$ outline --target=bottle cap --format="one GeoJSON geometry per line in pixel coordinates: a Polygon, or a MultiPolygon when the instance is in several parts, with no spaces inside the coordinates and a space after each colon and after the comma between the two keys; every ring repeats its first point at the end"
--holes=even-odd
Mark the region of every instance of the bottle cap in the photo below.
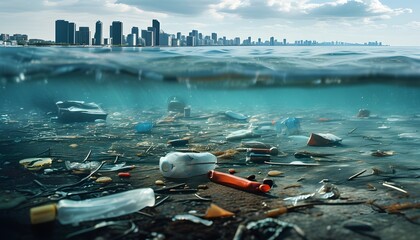
{"type": "Polygon", "coordinates": [[[57,212],[56,204],[47,204],[49,205],[38,206],[40,207],[35,207],[30,209],[30,215],[31,223],[34,224],[38,224],[47,222],[55,220],[57,212]]]}
{"type": "Polygon", "coordinates": [[[170,163],[166,161],[163,161],[161,165],[161,170],[164,172],[168,172],[172,170],[173,168],[173,164],[170,163]]]}

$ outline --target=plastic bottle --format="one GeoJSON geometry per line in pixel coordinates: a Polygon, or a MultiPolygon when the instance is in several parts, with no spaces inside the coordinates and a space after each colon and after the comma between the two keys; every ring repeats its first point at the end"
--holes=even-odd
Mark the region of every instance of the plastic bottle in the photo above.
{"type": "Polygon", "coordinates": [[[170,152],[165,157],[161,157],[159,165],[160,171],[164,177],[175,178],[187,178],[192,176],[203,175],[209,171],[215,169],[217,161],[217,158],[213,154],[205,152],[206,153],[190,153],[174,152],[170,152]]]}
{"type": "Polygon", "coordinates": [[[61,200],[56,204],[52,204],[31,208],[30,212],[31,222],[33,224],[37,224],[52,221],[56,219],[62,224],[69,224],[100,219],[116,217],[132,213],[140,210],[148,206],[153,206],[155,203],[155,197],[153,189],[149,188],[142,188],[119,193],[103,197],[88,199],[79,201],[67,200],[68,199],[61,200]]]}

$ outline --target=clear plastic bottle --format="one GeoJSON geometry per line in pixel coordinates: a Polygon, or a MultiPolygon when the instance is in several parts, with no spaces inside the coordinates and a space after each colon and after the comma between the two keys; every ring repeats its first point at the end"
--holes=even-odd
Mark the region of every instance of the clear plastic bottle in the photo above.
{"type": "Polygon", "coordinates": [[[155,203],[155,197],[153,189],[149,188],[143,188],[123,192],[103,197],[88,199],[79,201],[67,200],[68,199],[61,200],[56,204],[51,204],[32,208],[30,211],[31,221],[32,224],[42,223],[52,221],[56,219],[62,224],[69,224],[100,219],[116,217],[132,213],[140,210],[148,206],[153,206],[155,203]]]}
{"type": "Polygon", "coordinates": [[[217,161],[217,157],[210,153],[205,152],[203,153],[190,153],[176,152],[172,152],[163,157],[160,158],[160,170],[164,177],[175,178],[186,178],[194,176],[202,175],[207,174],[208,171],[215,169],[217,161]]]}

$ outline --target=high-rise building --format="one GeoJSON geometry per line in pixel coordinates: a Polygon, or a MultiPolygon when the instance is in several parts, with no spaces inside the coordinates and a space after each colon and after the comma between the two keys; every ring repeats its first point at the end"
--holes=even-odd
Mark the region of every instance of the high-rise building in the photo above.
{"type": "Polygon", "coordinates": [[[148,31],[152,32],[153,37],[152,40],[152,45],[150,46],[157,46],[156,43],[157,45],[156,32],[156,28],[152,27],[148,27],[147,30],[148,31]]]}
{"type": "MultiPolygon", "coordinates": [[[[140,31],[142,32],[142,40],[143,38],[145,42],[145,46],[153,46],[154,42],[153,35],[154,37],[153,31],[144,30],[140,31]]],[[[154,29],[153,27],[152,29],[154,29]]]]}
{"type": "Polygon", "coordinates": [[[90,27],[79,27],[78,35],[78,39],[77,43],[81,45],[91,45],[91,34],[89,28],[90,27]]]}
{"type": "Polygon", "coordinates": [[[137,27],[132,27],[131,32],[131,34],[136,34],[135,45],[139,45],[139,39],[138,39],[140,35],[139,34],[139,28],[137,27]]]}
{"type": "Polygon", "coordinates": [[[95,27],[94,44],[95,45],[102,45],[104,44],[103,39],[103,26],[102,22],[98,20],[96,23],[95,27]]]}
{"type": "Polygon", "coordinates": [[[160,45],[160,22],[158,20],[154,19],[152,21],[152,27],[155,28],[154,37],[156,40],[155,45],[158,46],[160,45]]]}
{"type": "Polygon", "coordinates": [[[283,45],[287,45],[287,43],[286,39],[283,39],[283,45]]]}
{"type": "Polygon", "coordinates": [[[177,32],[177,34],[176,38],[179,40],[180,40],[182,35],[181,32],[177,32]]]}
{"type": "Polygon", "coordinates": [[[123,45],[123,23],[119,21],[113,21],[112,24],[112,45],[123,45]]]}
{"type": "Polygon", "coordinates": [[[195,37],[191,35],[189,36],[187,36],[187,46],[195,46],[195,37]]]}
{"type": "Polygon", "coordinates": [[[69,44],[69,22],[64,20],[56,20],[55,25],[55,43],[58,44],[69,44]]]}
{"type": "Polygon", "coordinates": [[[159,40],[160,46],[172,46],[172,39],[171,35],[170,35],[166,33],[161,33],[160,36],[160,42],[159,40]]]}
{"type": "Polygon", "coordinates": [[[76,44],[76,34],[75,36],[76,30],[76,24],[71,22],[69,24],[69,35],[68,33],[69,39],[69,44],[76,44]]]}
{"type": "Polygon", "coordinates": [[[270,37],[270,46],[274,46],[274,37],[270,37]]]}
{"type": "Polygon", "coordinates": [[[213,43],[217,43],[218,39],[217,38],[217,33],[212,33],[211,35],[211,39],[215,42],[213,43]]]}
{"type": "Polygon", "coordinates": [[[240,38],[238,37],[236,37],[234,41],[234,45],[239,46],[240,44],[240,38]]]}
{"type": "Polygon", "coordinates": [[[127,37],[127,42],[129,46],[136,46],[137,38],[137,34],[133,33],[135,34],[131,33],[133,34],[128,34],[127,37]]]}

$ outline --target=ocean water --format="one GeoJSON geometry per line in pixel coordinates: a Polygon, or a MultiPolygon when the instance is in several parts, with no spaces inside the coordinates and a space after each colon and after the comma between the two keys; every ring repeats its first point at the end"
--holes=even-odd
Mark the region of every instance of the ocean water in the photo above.
{"type": "MultiPolygon", "coordinates": [[[[418,187],[420,148],[420,47],[208,47],[176,48],[50,47],[0,47],[0,220],[7,224],[11,215],[19,222],[31,207],[51,202],[60,187],[76,183],[82,179],[67,168],[65,161],[80,162],[88,155],[90,161],[106,160],[112,165],[116,155],[123,161],[136,166],[130,179],[121,179],[113,172],[102,173],[114,179],[107,186],[107,194],[134,188],[150,187],[157,189],[156,180],[163,180],[170,186],[178,181],[164,178],[158,169],[159,158],[180,148],[166,143],[170,140],[189,138],[189,145],[180,147],[214,153],[242,147],[241,141],[257,140],[279,148],[280,155],[271,157],[270,161],[285,164],[298,160],[313,165],[306,167],[245,163],[246,153],[241,151],[231,159],[219,158],[217,170],[226,172],[230,168],[236,168],[240,177],[255,175],[260,182],[272,170],[281,170],[285,177],[273,177],[276,186],[269,192],[275,199],[244,193],[210,182],[206,177],[182,180],[193,188],[200,184],[206,184],[210,187],[203,193],[212,195],[213,201],[238,214],[236,219],[226,221],[241,221],[257,211],[262,212],[278,206],[280,199],[314,192],[324,180],[336,185],[342,195],[341,200],[374,200],[383,207],[396,203],[418,203],[419,195],[418,187]],[[98,103],[108,114],[106,121],[82,123],[64,123],[56,121],[57,112],[56,101],[74,100],[98,103]],[[306,146],[310,133],[331,133],[343,139],[338,146],[318,147],[306,146]],[[168,100],[174,95],[191,108],[191,118],[168,113],[168,100]],[[20,160],[39,156],[52,157],[52,162],[35,171],[19,164],[20,160]],[[290,117],[299,118],[300,128],[296,134],[280,131],[272,125],[290,117]],[[261,137],[230,141],[226,137],[234,131],[256,128],[261,137]],[[296,159],[293,154],[299,150],[333,155],[328,158],[296,159]],[[153,129],[146,133],[135,132],[137,124],[143,121],[153,122],[153,129]],[[246,121],[237,121],[224,116],[227,110],[247,116],[246,121]],[[370,117],[356,117],[360,108],[370,110],[370,117]],[[367,171],[350,182],[347,178],[362,170],[367,171]],[[407,193],[385,187],[384,182],[400,188],[407,193]]],[[[339,238],[353,239],[361,237],[346,230],[339,230],[338,224],[353,219],[371,222],[380,239],[415,239],[418,226],[406,221],[398,214],[376,213],[371,206],[363,204],[337,208],[316,208],[322,212],[289,214],[286,221],[300,225],[311,239],[339,238]],[[333,226],[333,232],[324,226],[333,226]]],[[[174,201],[165,202],[157,212],[171,219],[182,210],[206,211],[207,203],[188,204],[176,201],[178,194],[173,194],[174,201]]],[[[89,179],[82,184],[64,188],[68,192],[76,192],[71,198],[77,200],[101,196],[100,185],[89,179]],[[86,194],[78,194],[82,190],[92,191],[86,194]]],[[[211,234],[201,230],[188,232],[189,239],[204,239],[215,236],[213,230],[226,231],[228,235],[216,233],[223,238],[234,236],[238,223],[225,224],[225,220],[216,221],[211,234]]],[[[21,239],[38,239],[29,224],[16,226],[11,220],[9,225],[1,225],[0,230],[12,238],[21,239]]],[[[175,224],[170,221],[150,221],[150,217],[139,221],[136,216],[136,224],[144,231],[163,231],[161,226],[175,224]]],[[[54,232],[44,231],[48,238],[59,239],[92,223],[76,227],[55,225],[54,232]]],[[[418,222],[418,208],[404,210],[404,216],[418,222]]],[[[188,229],[195,229],[187,222],[169,227],[170,231],[162,233],[169,237],[184,223],[188,229]]]]}
{"type": "Polygon", "coordinates": [[[339,112],[345,111],[354,113],[361,108],[367,108],[374,113],[389,114],[418,114],[418,105],[420,98],[420,48],[388,47],[215,47],[173,48],[119,48],[103,47],[97,48],[49,47],[23,48],[0,48],[0,104],[2,108],[16,107],[39,108],[47,110],[55,108],[54,103],[59,100],[80,100],[97,102],[105,107],[110,105],[146,109],[164,107],[168,98],[174,95],[180,97],[195,109],[209,108],[223,110],[232,109],[257,111],[262,108],[280,112],[310,109],[326,109],[339,112]]]}

